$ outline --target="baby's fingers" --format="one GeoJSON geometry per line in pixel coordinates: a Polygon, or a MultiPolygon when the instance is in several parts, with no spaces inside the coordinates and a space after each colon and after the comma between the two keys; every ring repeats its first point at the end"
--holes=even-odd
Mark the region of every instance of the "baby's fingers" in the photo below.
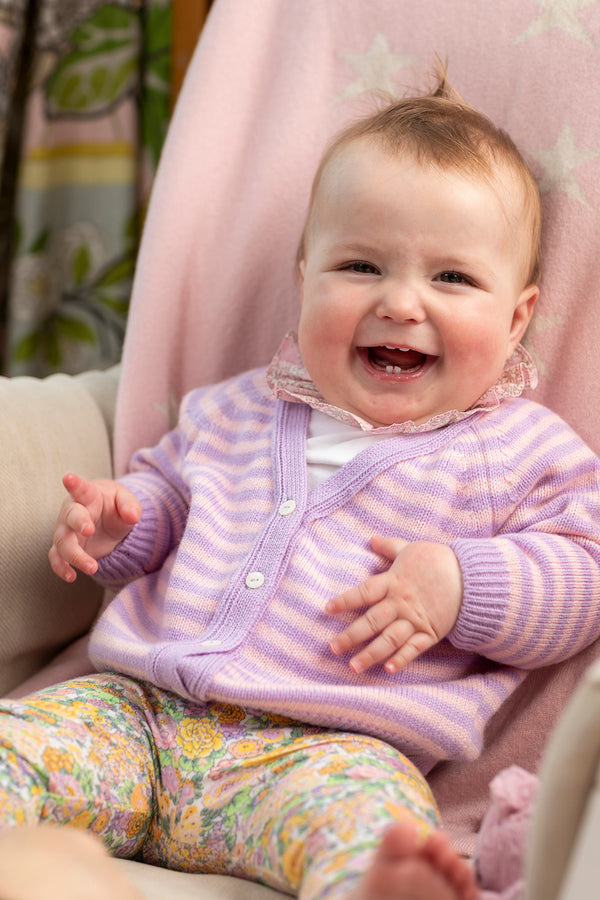
{"type": "MultiPolygon", "coordinates": [[[[436,642],[435,637],[426,632],[413,632],[411,636],[407,639],[405,643],[401,644],[394,654],[384,662],[386,671],[392,674],[399,671],[410,663],[423,653],[432,647],[436,642]]],[[[386,658],[385,655],[381,661],[386,658]]]]}
{"type": "Polygon", "coordinates": [[[330,648],[334,654],[338,655],[348,652],[360,644],[371,641],[368,647],[350,662],[352,667],[357,671],[362,671],[377,661],[388,658],[391,652],[397,649],[397,645],[390,644],[390,628],[399,626],[394,605],[388,602],[382,601],[366,610],[365,614],[356,619],[342,632],[331,641],[330,648]],[[366,663],[357,668],[352,662],[360,658],[366,663]],[[377,652],[371,657],[370,648],[375,646],[377,652]],[[387,646],[387,651],[383,656],[383,651],[387,646]]]}
{"type": "Polygon", "coordinates": [[[65,474],[62,480],[64,486],[75,502],[84,506],[88,506],[98,498],[98,489],[94,484],[73,473],[70,472],[65,474]]]}
{"type": "MultiPolygon", "coordinates": [[[[405,619],[395,619],[385,627],[351,659],[349,665],[352,670],[358,673],[364,672],[376,664],[384,664],[387,672],[394,673],[403,668],[436,643],[434,636],[422,631],[416,631],[411,622],[405,619]]],[[[348,636],[348,629],[331,643],[331,649],[335,653],[334,647],[338,644],[343,647],[348,636]]],[[[356,634],[364,634],[369,627],[360,631],[356,629],[356,634]]],[[[380,604],[374,609],[378,610],[385,604],[380,604]]],[[[344,649],[351,649],[357,641],[344,649]]],[[[363,623],[359,620],[356,625],[363,623]]]]}
{"type": "Polygon", "coordinates": [[[89,537],[94,534],[95,526],[88,509],[84,506],[78,503],[71,503],[66,505],[63,515],[63,523],[77,535],[84,537],[89,537]]]}
{"type": "Polygon", "coordinates": [[[380,601],[387,595],[387,580],[381,575],[374,575],[350,589],[330,599],[325,606],[326,612],[333,615],[371,605],[380,601]]]}
{"type": "Polygon", "coordinates": [[[127,488],[123,486],[119,486],[115,496],[115,509],[119,518],[125,523],[130,526],[135,524],[140,520],[142,508],[139,499],[127,488]]]}
{"type": "Polygon", "coordinates": [[[93,574],[97,568],[97,562],[81,547],[76,533],[67,524],[59,524],[55,530],[54,541],[48,554],[49,561],[54,572],[65,581],[70,582],[74,581],[76,577],[75,568],[87,574],[93,574]]]}

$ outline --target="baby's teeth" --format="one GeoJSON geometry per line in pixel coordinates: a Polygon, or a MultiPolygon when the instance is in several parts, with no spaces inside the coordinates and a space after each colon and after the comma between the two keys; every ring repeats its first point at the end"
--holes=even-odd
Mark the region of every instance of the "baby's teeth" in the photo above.
{"type": "Polygon", "coordinates": [[[403,371],[401,367],[392,365],[386,365],[385,370],[386,368],[386,373],[391,374],[399,374],[403,371]]]}

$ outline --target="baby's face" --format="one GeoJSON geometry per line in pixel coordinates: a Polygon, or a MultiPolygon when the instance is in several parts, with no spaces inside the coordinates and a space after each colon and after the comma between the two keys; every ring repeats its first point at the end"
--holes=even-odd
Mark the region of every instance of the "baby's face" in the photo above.
{"type": "Polygon", "coordinates": [[[301,264],[302,294],[299,340],[303,360],[316,386],[327,401],[379,426],[411,420],[418,424],[450,409],[467,410],[497,379],[525,330],[539,292],[534,285],[524,286],[526,233],[520,219],[520,198],[515,186],[493,187],[471,176],[418,164],[410,155],[393,159],[372,140],[363,138],[342,149],[327,166],[316,196],[307,233],[305,257],[301,264]]]}

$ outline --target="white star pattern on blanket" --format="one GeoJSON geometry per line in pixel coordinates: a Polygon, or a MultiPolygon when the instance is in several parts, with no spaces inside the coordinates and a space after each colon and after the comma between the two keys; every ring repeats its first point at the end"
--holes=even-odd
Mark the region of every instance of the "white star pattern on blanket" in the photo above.
{"type": "Polygon", "coordinates": [[[397,91],[392,77],[399,69],[409,66],[417,59],[411,55],[396,55],[391,50],[386,36],[382,33],[377,33],[368,49],[365,53],[349,52],[340,52],[339,56],[348,63],[359,73],[359,77],[347,87],[337,101],[342,102],[370,91],[382,91],[393,94],[397,91]]]}
{"type": "Polygon", "coordinates": [[[572,37],[594,47],[594,42],[586,28],[579,17],[579,13],[586,7],[593,3],[597,0],[536,0],[542,8],[538,18],[534,20],[522,34],[517,37],[515,42],[519,43],[552,29],[560,29],[572,37]]]}
{"type": "Polygon", "coordinates": [[[542,164],[544,171],[542,176],[539,180],[539,190],[543,193],[555,188],[564,192],[569,197],[592,209],[592,205],[588,200],[576,178],[575,170],[600,156],[600,150],[593,150],[578,146],[575,141],[571,124],[566,124],[561,131],[554,145],[546,149],[528,149],[529,155],[542,164]]]}

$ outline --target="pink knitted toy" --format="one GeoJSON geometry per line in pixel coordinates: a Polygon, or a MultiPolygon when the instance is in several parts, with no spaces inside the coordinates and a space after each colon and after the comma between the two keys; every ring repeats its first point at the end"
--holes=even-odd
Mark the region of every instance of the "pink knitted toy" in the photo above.
{"type": "Polygon", "coordinates": [[[475,862],[482,889],[481,900],[517,900],[523,895],[523,871],[527,838],[537,790],[538,781],[536,777],[517,766],[511,766],[498,774],[490,784],[491,805],[483,819],[477,841],[475,862]]]}

